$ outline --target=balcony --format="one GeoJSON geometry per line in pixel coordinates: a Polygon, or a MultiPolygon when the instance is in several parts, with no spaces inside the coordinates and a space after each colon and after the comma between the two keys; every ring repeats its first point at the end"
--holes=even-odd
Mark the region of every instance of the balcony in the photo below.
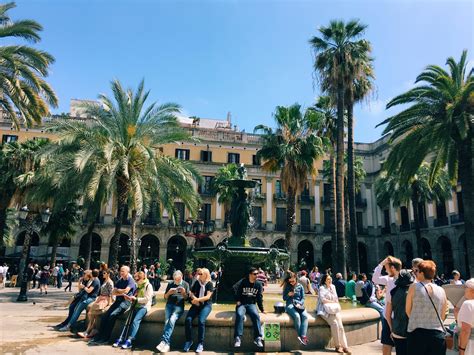
{"type": "Polygon", "coordinates": [[[452,215],[450,216],[450,220],[451,224],[456,224],[463,223],[464,221],[464,215],[462,214],[458,214],[460,215],[452,215]]]}
{"type": "Polygon", "coordinates": [[[286,231],[286,224],[276,224],[274,228],[275,231],[286,231]]]}
{"type": "MultiPolygon", "coordinates": [[[[424,221],[420,221],[420,229],[424,229],[428,228],[428,224],[426,220],[422,220],[424,221]]],[[[411,229],[414,230],[415,228],[415,223],[413,222],[411,222],[411,229]]]]}
{"type": "Polygon", "coordinates": [[[257,200],[265,200],[266,198],[266,194],[264,193],[255,193],[254,195],[254,199],[257,200]]]}
{"type": "Polygon", "coordinates": [[[212,198],[214,195],[210,190],[200,189],[199,188],[198,193],[199,193],[201,197],[206,198],[212,198]]]}
{"type": "Polygon", "coordinates": [[[314,197],[309,195],[302,195],[298,196],[298,202],[301,204],[313,204],[314,202],[314,197]]]}
{"type": "MultiPolygon", "coordinates": [[[[122,225],[131,225],[131,220],[127,218],[123,218],[122,221],[122,225]]],[[[118,220],[118,219],[116,216],[114,219],[114,224],[116,224],[118,220]]]]}
{"type": "MultiPolygon", "coordinates": [[[[104,224],[104,216],[97,216],[96,221],[95,219],[95,224],[104,224]]],[[[83,224],[87,224],[89,223],[87,219],[87,216],[83,216],[82,220],[83,224]]]]}
{"type": "Polygon", "coordinates": [[[330,207],[330,197],[328,196],[322,196],[321,199],[321,204],[325,207],[330,207]]]}
{"type": "Polygon", "coordinates": [[[281,192],[279,193],[274,193],[273,196],[273,200],[276,201],[286,201],[287,196],[286,195],[286,194],[281,192]]]}
{"type": "Polygon", "coordinates": [[[401,224],[400,227],[400,232],[407,232],[411,230],[411,226],[408,224],[401,224]]]}
{"type": "Polygon", "coordinates": [[[366,208],[367,206],[367,199],[358,197],[356,197],[356,207],[359,208],[366,208]]]}
{"type": "Polygon", "coordinates": [[[298,231],[302,233],[308,233],[313,231],[313,229],[311,225],[298,225],[298,231]]]}
{"type": "Polygon", "coordinates": [[[149,216],[143,219],[142,220],[142,225],[147,226],[155,226],[160,224],[160,219],[155,217],[151,217],[149,216]]]}
{"type": "Polygon", "coordinates": [[[388,225],[388,227],[386,226],[381,228],[381,232],[383,235],[390,234],[391,234],[391,229],[388,225]]]}
{"type": "Polygon", "coordinates": [[[449,222],[448,217],[441,217],[443,218],[438,218],[434,220],[434,226],[436,227],[445,226],[449,224],[449,222]]]}

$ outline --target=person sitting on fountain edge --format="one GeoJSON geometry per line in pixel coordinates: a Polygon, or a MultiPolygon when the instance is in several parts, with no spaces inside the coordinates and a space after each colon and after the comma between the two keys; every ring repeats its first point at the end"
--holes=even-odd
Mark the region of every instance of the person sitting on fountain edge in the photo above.
{"type": "Polygon", "coordinates": [[[234,347],[240,347],[243,333],[244,317],[247,312],[252,321],[254,334],[254,342],[259,348],[263,348],[260,319],[256,304],[262,313],[265,314],[263,303],[263,287],[261,282],[257,281],[258,270],[254,267],[250,267],[247,278],[245,277],[239,281],[233,286],[236,302],[236,311],[234,335],[235,338],[234,347]]]}

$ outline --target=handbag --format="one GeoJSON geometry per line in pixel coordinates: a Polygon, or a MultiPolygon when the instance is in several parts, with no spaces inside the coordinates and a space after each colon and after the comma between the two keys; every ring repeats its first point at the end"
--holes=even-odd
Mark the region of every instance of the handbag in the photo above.
{"type": "Polygon", "coordinates": [[[300,313],[303,313],[305,311],[305,307],[304,305],[299,303],[295,301],[293,301],[293,305],[296,311],[300,313]]]}
{"type": "Polygon", "coordinates": [[[341,307],[339,303],[327,303],[323,305],[323,307],[325,312],[332,315],[339,313],[341,311],[341,307]]]}

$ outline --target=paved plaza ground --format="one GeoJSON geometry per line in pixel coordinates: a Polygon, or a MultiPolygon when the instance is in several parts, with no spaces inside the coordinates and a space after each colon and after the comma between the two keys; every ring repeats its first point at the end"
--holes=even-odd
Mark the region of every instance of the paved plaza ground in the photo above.
{"type": "MultiPolygon", "coordinates": [[[[62,333],[52,330],[51,326],[57,324],[63,320],[67,313],[66,303],[71,294],[58,289],[50,288],[47,296],[39,294],[39,290],[34,290],[28,293],[28,302],[24,303],[15,302],[20,289],[0,289],[0,354],[101,354],[101,355],[122,353],[126,352],[136,354],[152,354],[152,351],[139,349],[135,351],[121,350],[115,349],[110,346],[101,346],[91,347],[83,340],[70,333],[62,333]]],[[[381,346],[379,342],[350,347],[353,354],[370,355],[381,354],[381,346]]],[[[333,351],[310,351],[306,352],[294,351],[295,354],[323,354],[336,353],[333,351]]],[[[169,354],[179,354],[177,351],[169,354]]],[[[214,354],[211,352],[204,352],[208,354],[214,354]]],[[[157,344],[159,335],[157,333],[157,344]]]]}

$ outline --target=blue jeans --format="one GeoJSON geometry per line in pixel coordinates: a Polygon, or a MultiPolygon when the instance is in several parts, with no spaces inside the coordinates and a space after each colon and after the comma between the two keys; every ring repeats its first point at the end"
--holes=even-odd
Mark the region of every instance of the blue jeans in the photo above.
{"type": "Polygon", "coordinates": [[[380,304],[376,302],[372,302],[368,301],[365,305],[366,307],[374,309],[379,312],[381,320],[383,317],[384,319],[384,309],[380,304]]]}
{"type": "Polygon", "coordinates": [[[302,337],[307,335],[308,323],[308,314],[306,310],[302,311],[304,312],[299,312],[293,304],[286,306],[286,311],[290,316],[293,319],[295,328],[297,333],[299,337],[302,337]]]}
{"type": "Polygon", "coordinates": [[[254,338],[262,337],[261,327],[259,314],[257,308],[256,304],[247,304],[245,305],[241,305],[236,307],[235,325],[234,333],[234,337],[242,337],[243,333],[244,321],[244,317],[247,312],[252,321],[254,334],[254,338]]]}
{"type": "Polygon", "coordinates": [[[169,345],[171,336],[174,330],[175,325],[184,312],[184,307],[172,304],[166,304],[165,311],[165,317],[166,321],[165,322],[164,329],[162,337],[162,341],[169,345]]]}
{"type": "Polygon", "coordinates": [[[122,297],[117,297],[116,300],[104,314],[102,317],[99,332],[97,336],[96,340],[101,340],[108,341],[115,324],[116,319],[122,314],[126,312],[130,308],[131,304],[130,302],[126,300],[122,297]]]}
{"type": "Polygon", "coordinates": [[[134,314],[128,337],[128,339],[133,340],[135,339],[141,322],[147,313],[147,311],[146,307],[138,307],[140,308],[136,308],[133,310],[134,314]]]}
{"type": "Polygon", "coordinates": [[[185,322],[185,327],[186,341],[192,341],[192,323],[194,318],[198,317],[198,343],[204,343],[205,328],[205,324],[208,317],[212,309],[212,304],[207,304],[202,306],[198,306],[192,305],[187,314],[185,322]]]}
{"type": "MultiPolygon", "coordinates": [[[[78,319],[83,310],[85,310],[89,304],[93,302],[96,298],[88,298],[84,300],[76,303],[72,314],[67,323],[70,326],[74,325],[75,323],[78,319]]],[[[71,306],[70,309],[71,311],[71,306]]]]}

